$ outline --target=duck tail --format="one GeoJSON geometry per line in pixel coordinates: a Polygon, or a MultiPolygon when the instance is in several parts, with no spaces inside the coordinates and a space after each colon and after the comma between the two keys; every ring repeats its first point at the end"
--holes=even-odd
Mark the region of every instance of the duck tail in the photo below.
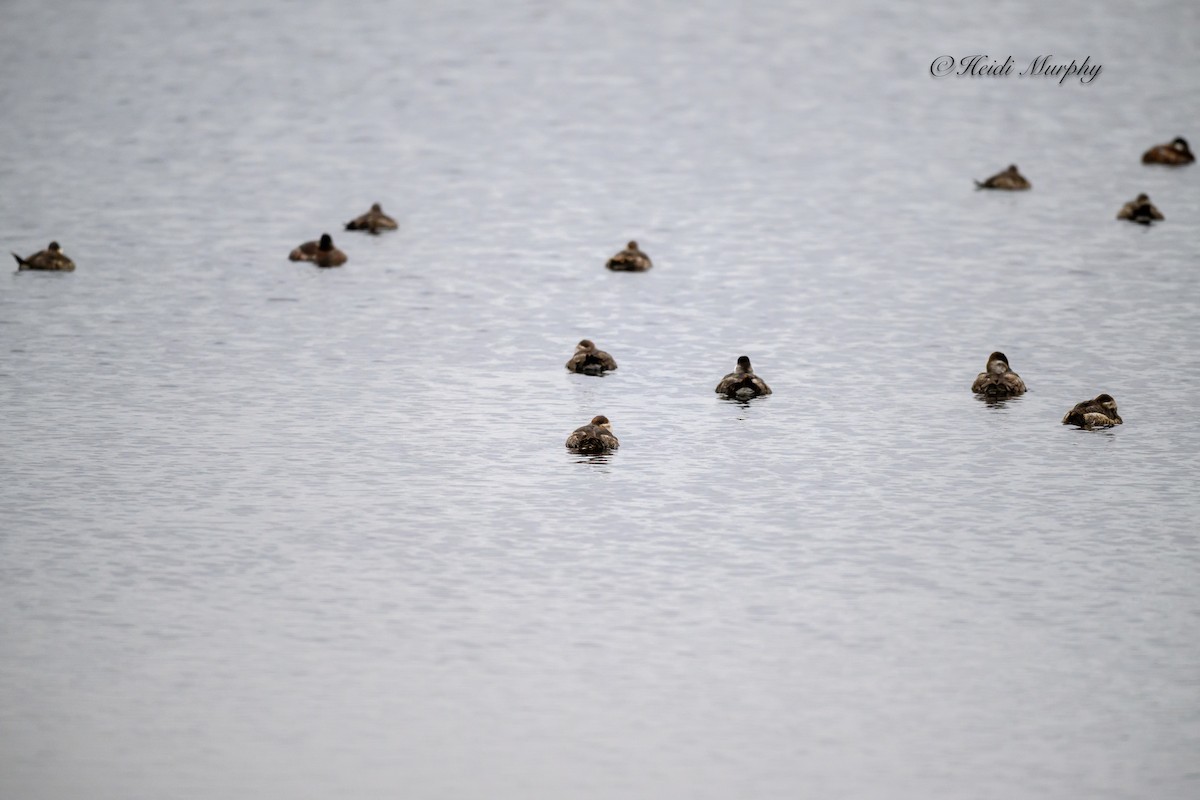
{"type": "Polygon", "coordinates": [[[986,182],[981,182],[977,180],[974,180],[975,185],[977,189],[979,189],[986,188],[985,183],[986,182]]]}
{"type": "Polygon", "coordinates": [[[15,253],[11,253],[18,264],[20,269],[24,269],[28,266],[28,262],[15,253]]]}

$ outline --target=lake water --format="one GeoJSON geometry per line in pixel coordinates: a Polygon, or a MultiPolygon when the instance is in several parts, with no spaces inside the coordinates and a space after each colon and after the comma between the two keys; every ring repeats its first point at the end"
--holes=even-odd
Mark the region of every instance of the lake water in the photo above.
{"type": "Polygon", "coordinates": [[[79,267],[73,274],[14,273],[0,281],[0,794],[19,800],[178,798],[1062,798],[1190,800],[1200,796],[1200,428],[1188,418],[1200,389],[1200,170],[1143,167],[1140,153],[1179,134],[1200,141],[1200,5],[1178,1],[1138,13],[1126,3],[781,5],[596,3],[404,4],[58,2],[10,1],[0,31],[0,241],[24,256],[57,239],[79,267]],[[934,57],[975,53],[1103,64],[1097,79],[930,77],[934,57]],[[979,402],[968,389],[993,349],[1004,350],[1031,390],[999,407],[979,402]],[[747,353],[775,394],[745,406],[717,399],[712,388],[747,353]],[[1104,391],[1116,396],[1125,425],[1088,433],[1059,424],[1068,407],[1104,391]],[[622,449],[594,460],[565,452],[565,436],[598,413],[610,417],[622,449]],[[350,258],[338,271],[287,262],[289,249],[328,230],[350,258]],[[603,379],[569,375],[562,366],[583,336],[613,354],[621,368],[603,379]],[[375,200],[401,221],[401,232],[374,238],[340,229],[375,200]],[[972,184],[1014,162],[1034,184],[1030,193],[976,193],[972,184]],[[655,260],[647,274],[607,273],[603,262],[634,237],[655,260]],[[1122,203],[1144,190],[1167,217],[1150,229],[1113,220],[1122,203]]]}

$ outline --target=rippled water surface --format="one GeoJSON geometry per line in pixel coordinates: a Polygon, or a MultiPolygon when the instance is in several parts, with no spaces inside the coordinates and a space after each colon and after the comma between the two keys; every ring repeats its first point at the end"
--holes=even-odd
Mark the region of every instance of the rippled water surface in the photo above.
{"type": "Polygon", "coordinates": [[[1200,795],[1199,429],[1190,419],[1200,387],[1200,170],[1143,167],[1140,152],[1180,134],[1200,140],[1200,6],[1190,3],[948,6],[580,3],[314,5],[15,2],[0,29],[0,240],[23,256],[57,239],[79,267],[74,274],[12,273],[0,288],[0,797],[39,800],[161,798],[1194,798],[1200,795]],[[934,57],[978,53],[1100,62],[1097,80],[931,78],[934,57]],[[1031,391],[999,407],[978,402],[968,389],[992,349],[1005,351],[1031,391]],[[711,389],[745,352],[775,393],[748,406],[719,400],[711,389]],[[1117,397],[1125,425],[1088,433],[1058,424],[1068,407],[1104,391],[1117,397]],[[601,459],[567,454],[564,437],[597,413],[610,416],[622,449],[601,459]],[[603,379],[568,375],[562,365],[585,335],[615,356],[621,368],[603,379]],[[338,271],[287,262],[287,251],[327,230],[351,259],[338,271]],[[372,238],[340,229],[375,200],[401,221],[400,232],[372,238]],[[1016,162],[1035,186],[1029,193],[976,193],[971,183],[1016,162]],[[1150,230],[1113,220],[1118,207],[1144,190],[1168,217],[1150,230]],[[633,237],[656,261],[647,274],[609,274],[602,263],[633,237]]]}

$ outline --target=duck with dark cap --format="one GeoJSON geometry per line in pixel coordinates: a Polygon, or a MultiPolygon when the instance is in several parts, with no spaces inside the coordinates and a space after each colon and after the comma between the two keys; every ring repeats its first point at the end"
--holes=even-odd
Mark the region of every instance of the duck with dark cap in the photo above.
{"type": "Polygon", "coordinates": [[[724,377],[715,389],[716,393],[724,395],[729,398],[742,400],[771,394],[772,390],[762,379],[755,374],[748,356],[743,355],[738,358],[735,370],[724,377]]]}
{"type": "Polygon", "coordinates": [[[1091,400],[1087,400],[1076,404],[1063,418],[1062,424],[1076,425],[1087,430],[1110,427],[1122,424],[1123,420],[1118,414],[1116,401],[1111,395],[1104,393],[1091,400]]]}
{"type": "Polygon", "coordinates": [[[593,342],[587,338],[579,342],[572,357],[566,364],[566,369],[571,372],[596,376],[603,374],[604,372],[617,369],[617,364],[611,355],[604,351],[598,350],[593,342]]]}
{"type": "Polygon", "coordinates": [[[566,448],[577,452],[589,454],[602,453],[617,449],[619,445],[618,439],[613,435],[610,422],[606,416],[599,415],[592,418],[591,422],[576,429],[566,440],[566,448]]]}
{"type": "Polygon", "coordinates": [[[289,255],[289,261],[304,261],[316,263],[319,267],[335,267],[343,265],[348,259],[344,252],[334,247],[331,236],[325,232],[318,241],[311,241],[303,243],[292,251],[289,255]]]}
{"type": "Polygon", "coordinates": [[[1176,166],[1189,164],[1195,162],[1195,157],[1190,149],[1187,141],[1182,137],[1176,137],[1172,142],[1155,146],[1143,153],[1142,162],[1146,164],[1156,164],[1176,166]]]}
{"type": "Polygon", "coordinates": [[[1165,219],[1163,214],[1151,202],[1147,194],[1141,193],[1133,200],[1126,203],[1118,213],[1117,220],[1127,220],[1149,226],[1151,222],[1165,219]]]}
{"type": "Polygon", "coordinates": [[[992,353],[988,358],[985,371],[978,374],[972,386],[972,391],[977,394],[1000,398],[1020,395],[1026,391],[1026,387],[1019,375],[1011,370],[1006,356],[1002,353],[997,351],[992,353]]]}
{"type": "Polygon", "coordinates": [[[18,263],[19,271],[29,270],[52,271],[74,271],[76,265],[62,251],[57,241],[52,241],[45,250],[40,251],[25,258],[20,257],[15,253],[11,253],[18,263]]]}

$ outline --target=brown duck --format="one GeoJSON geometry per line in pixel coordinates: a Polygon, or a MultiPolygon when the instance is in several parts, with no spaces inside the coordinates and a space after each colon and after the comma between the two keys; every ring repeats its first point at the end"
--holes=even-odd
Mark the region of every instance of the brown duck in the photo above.
{"type": "Polygon", "coordinates": [[[1165,216],[1150,201],[1148,195],[1141,193],[1134,200],[1127,202],[1117,214],[1117,220],[1127,220],[1147,225],[1154,221],[1163,220],[1165,216]]]}
{"type": "Polygon", "coordinates": [[[590,454],[601,453],[617,449],[619,445],[618,439],[612,434],[610,422],[606,416],[599,415],[592,418],[590,423],[576,429],[566,440],[565,447],[577,452],[590,454]]]}
{"type": "Polygon", "coordinates": [[[345,230],[365,230],[372,234],[377,234],[383,230],[394,230],[399,228],[395,220],[383,212],[379,203],[374,203],[368,212],[345,224],[345,230]]]}
{"type": "Polygon", "coordinates": [[[1142,162],[1146,164],[1156,164],[1177,166],[1189,164],[1195,162],[1195,156],[1190,150],[1188,143],[1183,137],[1176,137],[1171,143],[1156,145],[1145,152],[1142,157],[1142,162]]]}
{"type": "Polygon", "coordinates": [[[292,251],[289,255],[289,261],[306,261],[315,263],[321,267],[335,267],[343,265],[348,259],[344,252],[334,247],[330,234],[324,233],[318,241],[311,241],[303,243],[292,251]]]}
{"type": "Polygon", "coordinates": [[[985,371],[978,374],[972,386],[972,392],[990,397],[1003,397],[1016,396],[1022,394],[1026,391],[1026,387],[1019,375],[1011,370],[1006,356],[1002,353],[997,351],[992,353],[988,358],[985,371]]]}
{"type": "Polygon", "coordinates": [[[1076,425],[1087,430],[1097,428],[1110,427],[1122,424],[1123,420],[1118,414],[1117,405],[1113,397],[1107,394],[1100,394],[1096,398],[1078,403],[1062,419],[1062,424],[1076,425]]]}
{"type": "Polygon", "coordinates": [[[606,266],[609,270],[618,271],[648,271],[652,266],[651,260],[645,253],[640,250],[636,241],[629,241],[625,250],[618,253],[608,260],[606,266]]]}
{"type": "Polygon", "coordinates": [[[589,375],[600,375],[606,371],[617,369],[617,364],[610,354],[597,349],[594,343],[587,338],[578,343],[574,354],[566,364],[566,369],[571,372],[589,375]]]}
{"type": "Polygon", "coordinates": [[[716,387],[715,392],[734,399],[748,399],[759,396],[769,395],[773,392],[764,381],[754,373],[750,359],[744,355],[738,358],[734,372],[727,374],[716,387]]]}
{"type": "Polygon", "coordinates": [[[40,251],[25,258],[20,257],[16,253],[12,253],[19,266],[19,270],[64,271],[74,271],[76,265],[62,251],[60,246],[56,241],[52,241],[45,250],[40,251]]]}
{"type": "Polygon", "coordinates": [[[1026,190],[1031,188],[1029,181],[1020,174],[1016,165],[1010,165],[1007,169],[988,178],[983,182],[975,181],[977,188],[986,189],[1013,190],[1026,190]]]}

